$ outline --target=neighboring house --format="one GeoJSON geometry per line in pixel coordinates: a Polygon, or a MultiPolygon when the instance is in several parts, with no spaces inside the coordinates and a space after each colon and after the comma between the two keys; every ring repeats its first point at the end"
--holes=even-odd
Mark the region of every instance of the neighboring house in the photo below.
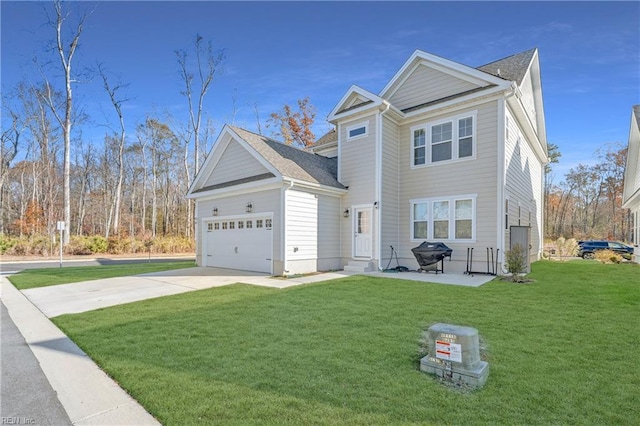
{"type": "Polygon", "coordinates": [[[632,109],[630,129],[626,165],[624,179],[623,202],[622,208],[630,208],[633,226],[632,231],[632,240],[634,244],[634,260],[640,263],[640,250],[639,246],[640,242],[640,105],[635,105],[632,109]]]}
{"type": "Polygon", "coordinates": [[[461,272],[468,268],[467,253],[473,247],[475,252],[471,270],[486,271],[486,249],[492,249],[501,271],[504,251],[510,249],[512,225],[529,235],[530,260],[538,259],[542,251],[543,169],[547,161],[545,123],[537,48],[474,69],[422,51],[415,52],[378,95],[353,85],[327,117],[335,127],[306,152],[232,126],[225,126],[187,195],[196,200],[198,264],[261,271],[279,275],[338,269],[366,270],[383,269],[389,262],[393,245],[403,266],[419,267],[410,249],[425,241],[442,241],[453,249],[452,262],[446,264],[446,270],[461,272]]]}

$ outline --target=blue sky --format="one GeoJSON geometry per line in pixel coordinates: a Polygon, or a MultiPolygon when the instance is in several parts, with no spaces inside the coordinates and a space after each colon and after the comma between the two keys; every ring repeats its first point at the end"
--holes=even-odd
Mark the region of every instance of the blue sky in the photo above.
{"type": "MultiPolygon", "coordinates": [[[[556,167],[556,180],[576,164],[593,162],[595,150],[609,143],[627,143],[632,105],[640,103],[640,2],[212,2],[206,1],[184,2],[155,1],[127,2],[70,2],[71,10],[91,10],[74,64],[78,71],[100,61],[113,75],[129,85],[126,94],[130,101],[125,104],[125,118],[130,136],[147,114],[167,110],[177,119],[186,119],[187,107],[174,50],[188,47],[197,32],[227,52],[222,73],[217,76],[206,99],[205,110],[218,131],[228,122],[256,131],[255,103],[264,128],[268,114],[307,95],[318,110],[316,132],[318,137],[328,128],[324,119],[352,84],[356,84],[377,94],[417,48],[474,67],[535,47],[539,48],[548,141],[559,145],[562,156],[560,165],[556,167]]],[[[39,75],[32,65],[32,57],[55,60],[45,48],[55,33],[46,24],[45,8],[51,12],[51,3],[1,1],[1,85],[5,94],[22,79],[36,81],[39,75]]],[[[83,136],[99,144],[107,130],[103,125],[117,122],[111,105],[98,77],[75,85],[75,102],[91,116],[92,122],[83,126],[83,136]]],[[[61,77],[50,71],[52,79],[61,77]]]]}

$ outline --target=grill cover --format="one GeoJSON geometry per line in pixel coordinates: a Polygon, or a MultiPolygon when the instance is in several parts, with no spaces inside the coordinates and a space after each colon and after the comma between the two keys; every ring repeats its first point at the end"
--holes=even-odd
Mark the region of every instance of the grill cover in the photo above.
{"type": "Polygon", "coordinates": [[[443,243],[439,242],[429,242],[425,241],[417,247],[413,248],[412,251],[418,262],[421,267],[424,267],[432,265],[442,260],[446,257],[451,257],[452,251],[450,248],[443,243]]]}

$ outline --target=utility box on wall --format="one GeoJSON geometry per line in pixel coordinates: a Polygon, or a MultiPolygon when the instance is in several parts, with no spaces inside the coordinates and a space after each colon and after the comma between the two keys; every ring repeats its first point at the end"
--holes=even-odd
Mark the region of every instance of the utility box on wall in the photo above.
{"type": "Polygon", "coordinates": [[[481,388],[486,382],[489,370],[488,363],[480,359],[478,330],[474,328],[441,323],[430,326],[426,334],[429,350],[429,354],[420,360],[420,370],[427,373],[432,374],[455,383],[460,383],[473,388],[481,388]]]}

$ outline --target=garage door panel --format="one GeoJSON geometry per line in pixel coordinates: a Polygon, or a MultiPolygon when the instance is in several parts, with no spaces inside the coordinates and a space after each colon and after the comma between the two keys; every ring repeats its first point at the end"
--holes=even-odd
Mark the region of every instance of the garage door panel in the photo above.
{"type": "Polygon", "coordinates": [[[206,266],[245,270],[269,273],[272,271],[272,229],[266,228],[267,220],[272,221],[269,217],[252,217],[248,218],[238,218],[227,220],[222,219],[214,221],[206,225],[206,229],[211,231],[205,233],[206,258],[205,262],[206,266]],[[258,219],[263,227],[256,228],[258,219]]]}

